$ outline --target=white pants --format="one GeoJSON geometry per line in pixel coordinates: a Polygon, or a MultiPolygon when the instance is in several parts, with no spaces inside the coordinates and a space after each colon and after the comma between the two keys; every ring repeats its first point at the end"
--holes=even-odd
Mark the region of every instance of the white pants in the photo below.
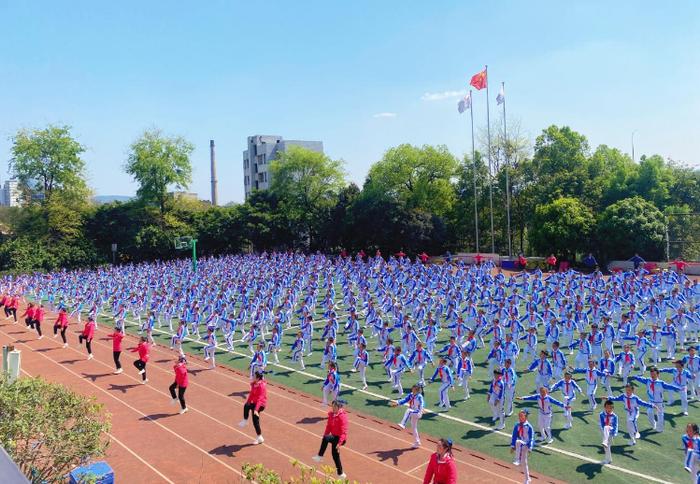
{"type": "Polygon", "coordinates": [[[443,383],[440,387],[439,391],[440,401],[441,406],[443,406],[447,409],[451,408],[450,403],[449,395],[448,392],[451,386],[449,383],[443,383]]]}
{"type": "Polygon", "coordinates": [[[338,391],[334,390],[332,386],[324,385],[322,391],[323,389],[323,403],[324,405],[328,405],[329,401],[329,396],[331,401],[336,400],[338,395],[338,391]]]}
{"type": "Polygon", "coordinates": [[[405,427],[407,422],[410,418],[414,441],[414,445],[420,445],[421,441],[420,440],[418,429],[418,422],[421,416],[419,413],[414,411],[410,409],[407,409],[404,414],[401,423],[405,427]]]}
{"type": "Polygon", "coordinates": [[[650,425],[658,432],[662,432],[664,428],[664,403],[653,403],[654,407],[647,409],[647,414],[649,421],[650,425]]]}
{"type": "Polygon", "coordinates": [[[542,439],[545,440],[552,438],[551,429],[552,414],[544,414],[540,412],[538,415],[538,425],[542,439]]]}
{"type": "Polygon", "coordinates": [[[499,425],[502,425],[504,423],[503,402],[502,400],[496,400],[495,396],[491,396],[488,401],[490,408],[491,408],[493,421],[499,421],[499,425]]]}
{"type": "Polygon", "coordinates": [[[528,459],[530,450],[526,443],[522,440],[516,440],[515,449],[515,456],[516,462],[519,462],[525,478],[525,482],[529,482],[530,477],[529,472],[528,459]]]}
{"type": "Polygon", "coordinates": [[[588,384],[586,395],[587,394],[589,405],[591,411],[595,409],[597,407],[596,396],[595,396],[597,389],[597,384],[588,384]]]}
{"type": "Polygon", "coordinates": [[[612,462],[611,448],[614,435],[612,433],[612,426],[606,426],[601,429],[602,435],[602,444],[604,448],[605,456],[605,460],[608,462],[612,462]]]}
{"type": "Polygon", "coordinates": [[[667,403],[670,407],[675,401],[675,396],[678,392],[680,395],[681,405],[683,413],[688,411],[688,395],[687,386],[681,387],[681,392],[669,391],[668,401],[667,403]]]}
{"type": "Polygon", "coordinates": [[[636,442],[636,436],[638,433],[638,429],[637,422],[636,418],[630,418],[628,417],[626,421],[627,429],[629,435],[632,442],[636,442]]]}
{"type": "Polygon", "coordinates": [[[504,392],[504,410],[506,414],[510,415],[513,411],[513,402],[515,395],[515,386],[506,385],[504,392]]]}
{"type": "Polygon", "coordinates": [[[540,375],[538,372],[535,377],[535,381],[536,387],[535,392],[537,393],[539,392],[539,388],[544,387],[549,388],[549,381],[550,377],[547,375],[540,375]]]}

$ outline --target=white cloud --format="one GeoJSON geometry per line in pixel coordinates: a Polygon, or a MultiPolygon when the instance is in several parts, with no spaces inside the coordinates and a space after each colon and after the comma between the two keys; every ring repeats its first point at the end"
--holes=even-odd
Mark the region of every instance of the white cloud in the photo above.
{"type": "Polygon", "coordinates": [[[382,112],[373,115],[373,118],[393,118],[397,116],[397,114],[392,112],[382,112]]]}
{"type": "Polygon", "coordinates": [[[421,100],[426,101],[439,101],[447,99],[460,97],[466,95],[467,91],[465,90],[461,90],[459,91],[455,91],[431,92],[427,92],[422,95],[421,100]]]}

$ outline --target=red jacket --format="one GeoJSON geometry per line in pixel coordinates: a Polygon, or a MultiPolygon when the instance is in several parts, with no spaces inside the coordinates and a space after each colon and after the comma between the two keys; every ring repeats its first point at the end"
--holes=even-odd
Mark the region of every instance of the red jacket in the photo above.
{"type": "Polygon", "coordinates": [[[423,484],[457,484],[457,472],[456,465],[452,456],[447,454],[442,458],[438,459],[438,453],[433,453],[430,459],[423,482],[423,484]]]}
{"type": "Polygon", "coordinates": [[[140,342],[137,347],[130,350],[130,351],[134,352],[138,351],[139,355],[139,359],[145,363],[148,362],[149,356],[149,344],[146,342],[140,342]]]}
{"type": "Polygon", "coordinates": [[[345,444],[347,437],[348,419],[347,414],[342,407],[337,414],[334,414],[332,410],[328,412],[328,419],[324,434],[324,435],[328,435],[328,434],[339,437],[339,445],[345,444]]]}
{"type": "MultiPolygon", "coordinates": [[[[42,323],[44,319],[45,311],[42,307],[38,307],[36,309],[35,307],[34,319],[40,323],[42,323]]],[[[67,327],[67,323],[66,321],[66,325],[67,327]]]]}
{"type": "MultiPolygon", "coordinates": [[[[68,325],[68,320],[67,313],[63,311],[59,312],[59,313],[55,323],[53,324],[56,326],[62,327],[67,327],[68,325]]],[[[42,312],[42,318],[43,316],[43,310],[42,312]]]]}
{"type": "Polygon", "coordinates": [[[83,337],[89,340],[93,339],[95,330],[95,322],[93,321],[89,321],[85,323],[84,329],[82,333],[83,337]]]}
{"type": "Polygon", "coordinates": [[[36,308],[32,306],[30,307],[28,306],[25,311],[23,315],[21,317],[27,316],[28,319],[34,319],[36,308]]]}
{"type": "Polygon", "coordinates": [[[1,302],[0,300],[0,305],[4,306],[8,304],[9,302],[9,297],[7,295],[3,295],[1,302]]]}
{"type": "Polygon", "coordinates": [[[259,411],[260,407],[265,407],[267,403],[267,399],[266,382],[263,380],[251,382],[251,389],[247,399],[245,403],[254,403],[255,405],[254,411],[259,411]]]}
{"type": "Polygon", "coordinates": [[[11,299],[9,306],[14,309],[18,309],[19,305],[19,297],[16,296],[11,299]]]}
{"type": "Polygon", "coordinates": [[[188,371],[185,363],[178,362],[174,366],[175,376],[175,380],[176,384],[180,387],[186,388],[188,385],[188,371]]]}
{"type": "Polygon", "coordinates": [[[122,350],[122,341],[124,337],[124,336],[121,332],[117,331],[116,331],[108,336],[113,339],[113,352],[121,352],[122,350]]]}

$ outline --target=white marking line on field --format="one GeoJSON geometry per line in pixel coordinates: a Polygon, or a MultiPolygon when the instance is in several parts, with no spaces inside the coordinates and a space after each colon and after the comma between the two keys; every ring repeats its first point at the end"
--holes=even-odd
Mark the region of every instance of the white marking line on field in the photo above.
{"type": "MultiPolygon", "coordinates": [[[[266,416],[283,424],[291,427],[296,431],[302,430],[301,431],[314,437],[318,437],[317,434],[308,430],[286,421],[270,413],[266,413],[266,416]]],[[[348,447],[347,450],[362,457],[374,463],[380,464],[391,469],[408,475],[408,473],[396,467],[386,464],[381,461],[376,460],[363,453],[348,447]]],[[[202,384],[190,380],[190,385],[195,385],[229,401],[232,399],[227,395],[217,392],[202,384]]],[[[240,433],[247,436],[248,435],[223,422],[210,416],[207,414],[208,417],[213,419],[219,423],[239,432],[240,433]]],[[[148,368],[155,368],[169,375],[173,374],[155,363],[148,368]]],[[[100,346],[109,347],[108,345],[93,340],[93,342],[100,346]]],[[[238,400],[233,400],[237,404],[241,404],[238,400]]],[[[134,377],[131,377],[137,381],[139,380],[134,377]]],[[[288,458],[295,459],[289,455],[288,458]]],[[[408,477],[415,478],[415,476],[410,476],[408,477]]],[[[194,407],[188,406],[189,409],[194,407]]]]}
{"type": "MultiPolygon", "coordinates": [[[[496,431],[489,427],[484,426],[480,424],[442,413],[433,411],[426,407],[424,408],[425,413],[433,413],[440,417],[480,429],[504,436],[510,439],[511,435],[502,431],[496,431]]],[[[667,481],[610,464],[607,464],[603,467],[654,482],[662,483],[666,483],[667,481]]],[[[595,459],[548,445],[542,448],[590,463],[600,464],[600,461],[595,459]]],[[[288,371],[292,371],[296,373],[323,381],[324,378],[316,375],[277,363],[269,361],[267,365],[272,365],[288,371]]],[[[390,401],[394,399],[349,385],[341,382],[341,387],[343,387],[378,398],[390,401]]],[[[251,357],[246,354],[222,348],[220,350],[248,358],[251,357]]],[[[187,337],[185,339],[197,344],[204,346],[204,342],[187,337]]],[[[166,334],[171,334],[162,330],[155,329],[153,330],[166,334]]],[[[130,321],[136,325],[136,322],[130,321]]]]}
{"type": "Polygon", "coordinates": [[[141,462],[152,470],[167,482],[171,484],[175,484],[174,481],[170,480],[153,466],[143,459],[129,447],[123,443],[112,434],[108,433],[107,435],[118,444],[126,450],[141,462]]]}
{"type": "MultiPolygon", "coordinates": [[[[426,463],[422,463],[424,464],[421,464],[408,471],[409,474],[421,469],[423,467],[427,464],[426,463]]],[[[495,474],[493,475],[499,475],[497,474],[493,473],[495,474]]]]}
{"type": "MultiPolygon", "coordinates": [[[[157,469],[149,463],[142,458],[128,446],[122,442],[109,432],[105,432],[106,436],[107,435],[119,445],[132,455],[138,460],[149,468],[160,477],[167,482],[171,484],[176,484],[164,475],[157,469]]],[[[22,373],[31,378],[34,377],[30,373],[23,369],[20,369],[22,373]]]]}

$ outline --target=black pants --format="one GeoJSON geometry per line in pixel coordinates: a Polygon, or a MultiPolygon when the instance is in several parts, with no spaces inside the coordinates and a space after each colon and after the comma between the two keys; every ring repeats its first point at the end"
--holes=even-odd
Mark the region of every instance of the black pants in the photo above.
{"type": "Polygon", "coordinates": [[[330,436],[324,436],[321,445],[318,456],[323,456],[329,443],[331,444],[332,448],[331,450],[333,459],[336,467],[337,473],[340,476],[343,472],[342,465],[338,449],[339,440],[339,436],[328,435],[330,436]]]}
{"type": "Polygon", "coordinates": [[[54,335],[58,334],[59,330],[64,344],[67,343],[66,337],[66,333],[67,327],[63,327],[56,325],[55,324],[53,328],[54,332],[54,335]]]}
{"type": "Polygon", "coordinates": [[[120,357],[121,351],[113,351],[113,357],[116,368],[117,369],[121,369],[120,357]]]}
{"type": "Polygon", "coordinates": [[[17,312],[16,308],[10,308],[8,311],[6,308],[6,313],[8,317],[10,313],[11,315],[12,313],[14,320],[14,322],[17,322],[17,312]]]}
{"type": "Polygon", "coordinates": [[[139,371],[143,370],[142,377],[143,382],[147,379],[146,374],[145,367],[146,369],[146,363],[139,359],[140,360],[135,360],[133,364],[139,371]]]}
{"type": "Polygon", "coordinates": [[[173,382],[169,387],[170,393],[173,399],[178,398],[182,409],[185,409],[186,407],[184,396],[187,387],[181,387],[177,385],[177,382],[173,382]],[[178,392],[177,393],[177,397],[175,390],[177,388],[178,392]]]}
{"type": "Polygon", "coordinates": [[[34,326],[34,320],[31,318],[26,318],[25,321],[26,326],[32,328],[33,330],[34,326]]]}
{"type": "Polygon", "coordinates": [[[33,320],[33,325],[37,332],[39,336],[42,336],[41,325],[40,321],[36,320],[33,320]]]}
{"type": "Polygon", "coordinates": [[[89,339],[85,338],[82,334],[80,335],[79,336],[79,341],[81,345],[84,339],[85,342],[87,351],[88,351],[88,354],[92,354],[91,347],[91,343],[92,339],[89,339]]]}
{"type": "MultiPolygon", "coordinates": [[[[251,412],[253,413],[252,417],[254,428],[256,432],[256,435],[260,436],[262,433],[260,425],[260,420],[259,416],[255,415],[255,405],[257,404],[250,402],[252,403],[246,403],[243,408],[244,412],[244,420],[247,420],[251,412]]],[[[265,408],[264,406],[261,406],[258,411],[258,413],[262,412],[265,408]]]]}

